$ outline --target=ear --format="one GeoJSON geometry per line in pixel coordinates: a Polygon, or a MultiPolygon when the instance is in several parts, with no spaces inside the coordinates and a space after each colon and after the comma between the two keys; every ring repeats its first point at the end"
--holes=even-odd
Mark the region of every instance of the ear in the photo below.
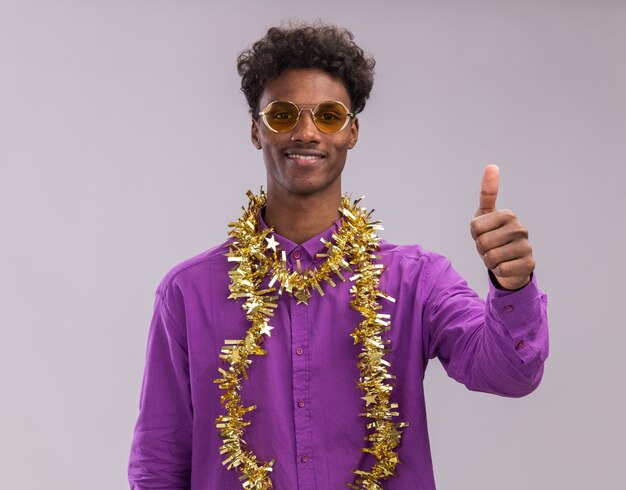
{"type": "Polygon", "coordinates": [[[354,117],[351,122],[350,130],[350,134],[348,148],[351,149],[355,146],[358,140],[359,125],[359,121],[358,118],[354,117]]]}
{"type": "Polygon", "coordinates": [[[251,140],[253,145],[258,149],[262,149],[262,145],[260,141],[259,134],[260,129],[259,126],[259,120],[257,119],[252,118],[251,123],[251,140]]]}

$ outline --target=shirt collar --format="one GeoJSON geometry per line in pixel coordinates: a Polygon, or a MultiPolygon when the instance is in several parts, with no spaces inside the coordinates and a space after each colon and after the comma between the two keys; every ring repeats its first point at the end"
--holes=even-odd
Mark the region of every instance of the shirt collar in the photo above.
{"type": "MultiPolygon", "coordinates": [[[[282,236],[275,232],[273,234],[274,238],[279,242],[281,250],[284,250],[288,256],[297,248],[303,249],[314,261],[318,253],[326,253],[327,248],[321,240],[331,241],[334,233],[340,229],[342,222],[342,218],[340,218],[330,226],[330,227],[319,234],[313,237],[301,244],[298,244],[282,236]]],[[[260,211],[258,216],[259,228],[262,231],[270,227],[264,222],[262,210],[260,211]]]]}

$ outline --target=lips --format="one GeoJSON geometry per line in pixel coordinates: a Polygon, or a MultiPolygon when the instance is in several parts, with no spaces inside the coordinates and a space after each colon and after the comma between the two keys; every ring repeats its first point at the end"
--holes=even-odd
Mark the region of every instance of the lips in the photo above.
{"type": "Polygon", "coordinates": [[[305,155],[292,153],[288,153],[287,156],[289,158],[296,159],[311,160],[315,160],[323,157],[316,155],[305,155]]]}
{"type": "Polygon", "coordinates": [[[284,154],[287,158],[298,164],[303,165],[309,165],[314,164],[320,161],[327,156],[322,152],[314,150],[300,149],[294,149],[292,150],[287,150],[284,154]]]}

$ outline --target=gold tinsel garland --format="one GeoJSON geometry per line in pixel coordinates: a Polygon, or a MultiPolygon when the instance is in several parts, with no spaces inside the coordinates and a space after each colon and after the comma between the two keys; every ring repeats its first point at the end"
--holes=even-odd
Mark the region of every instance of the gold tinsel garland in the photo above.
{"type": "Polygon", "coordinates": [[[270,476],[274,462],[259,461],[244,439],[245,427],[251,423],[243,417],[257,406],[244,407],[240,396],[242,378],[247,379],[247,371],[252,361],[251,356],[268,354],[261,346],[265,335],[270,336],[269,320],[280,296],[284,292],[291,294],[301,303],[307,303],[313,289],[324,295],[321,285],[324,281],[335,287],[334,277],[345,282],[342,270],[351,273],[351,306],[364,317],[351,334],[355,344],[362,345],[357,364],[361,374],[357,384],[364,393],[365,411],[359,415],[370,419],[366,426],[370,434],[364,439],[370,443],[361,450],[372,454],[378,459],[369,471],[355,470],[356,478],[353,484],[346,485],[353,489],[382,489],[382,481],[395,475],[395,467],[399,462],[396,450],[407,422],[394,422],[393,418],[399,416],[398,405],[390,401],[392,386],[388,381],[395,378],[388,370],[390,363],[383,358],[389,350],[388,342],[381,335],[390,328],[390,315],[377,312],[381,309],[380,298],[396,302],[379,289],[379,279],[384,265],[374,263],[379,240],[375,231],[382,228],[378,222],[370,221],[371,213],[357,206],[360,200],[352,201],[344,195],[339,210],[343,217],[343,223],[339,231],[333,234],[331,242],[323,240],[328,252],[317,256],[327,258],[320,267],[303,272],[298,259],[296,272],[287,270],[285,251],[279,251],[272,229],[259,230],[258,215],[267,200],[262,190],[258,197],[248,190],[250,201],[241,218],[229,224],[233,239],[226,257],[236,265],[229,273],[231,279],[229,299],[246,298],[242,306],[250,325],[243,339],[225,341],[220,356],[228,368],[219,368],[220,378],[214,380],[224,392],[219,399],[226,411],[216,419],[216,426],[223,441],[220,452],[228,469],[238,469],[243,488],[250,490],[264,490],[273,488],[270,476]],[[260,289],[263,278],[271,276],[268,288],[260,289]]]}

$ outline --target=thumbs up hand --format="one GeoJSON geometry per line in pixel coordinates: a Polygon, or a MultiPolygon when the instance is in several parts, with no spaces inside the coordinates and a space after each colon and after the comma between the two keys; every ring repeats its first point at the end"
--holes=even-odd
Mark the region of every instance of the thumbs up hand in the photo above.
{"type": "Polygon", "coordinates": [[[517,218],[512,211],[496,209],[496,202],[498,191],[499,168],[495,165],[488,165],[484,171],[480,195],[479,206],[474,219],[471,222],[471,233],[476,243],[476,247],[487,268],[492,271],[500,285],[505,289],[514,290],[525,286],[530,280],[530,275],[535,267],[535,262],[532,256],[532,249],[528,240],[528,230],[517,218]]]}

